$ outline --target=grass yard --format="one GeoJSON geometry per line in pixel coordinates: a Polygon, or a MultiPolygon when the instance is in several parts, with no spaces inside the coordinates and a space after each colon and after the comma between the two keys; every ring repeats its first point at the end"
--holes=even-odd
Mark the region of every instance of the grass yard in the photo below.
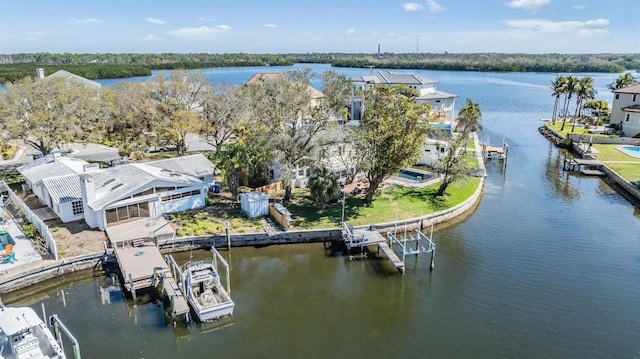
{"type": "MultiPolygon", "coordinates": [[[[375,197],[370,207],[364,205],[362,196],[346,196],[345,220],[351,224],[358,225],[381,223],[407,219],[429,214],[449,208],[459,204],[470,197],[476,191],[481,179],[474,177],[469,178],[455,182],[448,187],[445,198],[436,196],[439,183],[420,189],[397,186],[392,186],[381,189],[375,197]]],[[[294,228],[305,229],[336,227],[340,225],[342,214],[342,203],[338,202],[329,205],[323,209],[319,209],[312,201],[307,192],[298,192],[293,202],[287,207],[292,215],[294,228]]]]}
{"type": "Polygon", "coordinates": [[[618,145],[600,144],[594,144],[594,148],[600,152],[596,154],[596,158],[604,163],[613,170],[628,181],[633,182],[640,180],[640,159],[629,156],[614,148],[618,145]]]}

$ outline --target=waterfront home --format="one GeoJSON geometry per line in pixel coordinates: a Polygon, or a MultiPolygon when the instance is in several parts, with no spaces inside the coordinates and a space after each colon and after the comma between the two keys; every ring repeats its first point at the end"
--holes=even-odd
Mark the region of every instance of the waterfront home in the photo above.
{"type": "Polygon", "coordinates": [[[628,87],[613,90],[614,97],[610,119],[610,124],[618,124],[622,125],[622,129],[625,137],[634,137],[640,134],[640,84],[636,84],[628,87]]]}
{"type": "MultiPolygon", "coordinates": [[[[425,103],[431,105],[432,111],[437,123],[447,123],[453,125],[455,118],[455,99],[459,96],[441,91],[436,89],[437,81],[425,78],[412,74],[400,73],[396,73],[388,71],[381,71],[357,77],[351,79],[357,92],[361,90],[370,88],[376,85],[392,86],[405,85],[417,91],[419,96],[415,99],[415,103],[425,103]]],[[[354,121],[361,121],[364,110],[361,98],[355,97],[351,102],[351,119],[354,121]]]]}
{"type": "Polygon", "coordinates": [[[98,91],[101,89],[101,84],[97,82],[88,79],[77,75],[72,73],[65,70],[60,70],[48,76],[44,76],[44,70],[41,68],[37,68],[37,77],[40,79],[63,79],[65,83],[70,84],[78,85],[98,91]]]}
{"type": "Polygon", "coordinates": [[[196,208],[204,206],[207,190],[213,179],[215,168],[211,162],[201,154],[142,163],[133,163],[102,169],[85,161],[59,153],[53,153],[17,169],[25,178],[25,190],[31,189],[41,203],[51,209],[64,223],[83,219],[90,227],[104,230],[110,226],[137,218],[156,217],[163,214],[196,208]]]}
{"type": "Polygon", "coordinates": [[[442,158],[446,155],[446,150],[450,142],[443,140],[429,138],[423,145],[421,155],[415,164],[422,165],[432,167],[436,167],[442,158]]]}

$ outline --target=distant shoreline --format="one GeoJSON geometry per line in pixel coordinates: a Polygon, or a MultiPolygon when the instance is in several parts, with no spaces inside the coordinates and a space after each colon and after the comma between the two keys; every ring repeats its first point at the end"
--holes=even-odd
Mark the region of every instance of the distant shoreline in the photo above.
{"type": "Polygon", "coordinates": [[[408,69],[442,71],[509,72],[569,73],[588,72],[615,73],[640,69],[640,54],[519,54],[497,53],[409,53],[405,54],[383,53],[372,54],[324,53],[294,54],[212,54],[202,53],[180,54],[175,53],[155,54],[68,54],[35,53],[31,54],[0,54],[0,83],[12,82],[30,76],[35,76],[36,68],[43,67],[48,74],[63,69],[89,79],[125,78],[150,75],[152,70],[183,69],[187,70],[217,67],[280,66],[291,66],[297,63],[322,63],[337,67],[402,69],[408,69]]]}

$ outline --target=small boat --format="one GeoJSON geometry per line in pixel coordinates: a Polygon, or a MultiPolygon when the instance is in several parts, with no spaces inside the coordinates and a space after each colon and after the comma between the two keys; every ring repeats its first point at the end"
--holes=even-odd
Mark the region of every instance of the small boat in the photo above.
{"type": "Polygon", "coordinates": [[[217,271],[215,261],[211,260],[203,260],[201,261],[191,262],[184,265],[182,274],[183,286],[188,302],[195,314],[201,322],[206,322],[232,315],[235,305],[228,292],[223,286],[217,271]]]}
{"type": "Polygon", "coordinates": [[[50,330],[37,315],[34,310],[28,307],[5,307],[0,304],[0,358],[12,359],[35,358],[50,358],[65,359],[66,357],[62,348],[50,330]]]}

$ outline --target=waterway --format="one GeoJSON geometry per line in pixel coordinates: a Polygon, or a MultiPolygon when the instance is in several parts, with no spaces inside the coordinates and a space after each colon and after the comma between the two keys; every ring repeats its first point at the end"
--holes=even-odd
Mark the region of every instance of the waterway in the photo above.
{"type": "MultiPolygon", "coordinates": [[[[480,104],[483,112],[481,140],[497,145],[509,143],[509,159],[505,170],[497,163],[490,163],[482,202],[465,218],[434,233],[437,252],[434,271],[429,271],[429,255],[408,259],[405,276],[384,273],[376,260],[350,261],[344,256],[329,254],[321,244],[275,246],[260,248],[236,248],[224,253],[231,265],[231,293],[236,303],[234,319],[224,327],[167,326],[162,307],[150,302],[135,304],[116,291],[101,298],[101,292],[109,280],[86,272],[3,297],[6,304],[40,307],[43,302],[49,313],[57,313],[79,339],[84,358],[243,358],[248,357],[271,358],[380,358],[384,357],[435,358],[640,358],[640,211],[601,180],[562,171],[563,153],[536,132],[542,118],[549,118],[554,100],[548,87],[555,74],[406,71],[440,81],[438,89],[459,95],[458,109],[467,97],[480,104]]],[[[281,71],[277,68],[209,69],[202,73],[217,81],[240,83],[259,71],[281,71]]],[[[594,77],[599,97],[610,102],[612,97],[605,86],[619,74],[587,74],[594,77]]],[[[180,260],[208,257],[207,251],[180,254],[180,260]]],[[[372,71],[360,69],[336,69],[351,76],[372,71]]],[[[318,72],[329,68],[325,65],[311,65],[318,72]]]]}

